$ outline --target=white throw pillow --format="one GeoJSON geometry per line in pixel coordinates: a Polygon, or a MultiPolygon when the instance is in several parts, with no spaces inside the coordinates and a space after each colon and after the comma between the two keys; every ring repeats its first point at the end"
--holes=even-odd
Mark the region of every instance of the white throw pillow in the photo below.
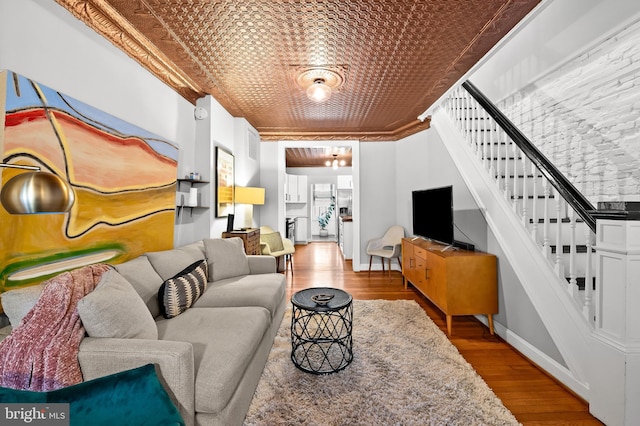
{"type": "Polygon", "coordinates": [[[0,296],[3,309],[9,320],[11,325],[14,329],[19,325],[22,319],[36,304],[43,290],[44,285],[41,284],[8,291],[0,296]]]}
{"type": "Polygon", "coordinates": [[[158,339],[158,332],[155,322],[148,308],[130,283],[116,271],[112,269],[104,273],[100,281],[94,290],[79,301],[77,306],[80,318],[87,333],[90,337],[110,338],[127,338],[158,339]]]}

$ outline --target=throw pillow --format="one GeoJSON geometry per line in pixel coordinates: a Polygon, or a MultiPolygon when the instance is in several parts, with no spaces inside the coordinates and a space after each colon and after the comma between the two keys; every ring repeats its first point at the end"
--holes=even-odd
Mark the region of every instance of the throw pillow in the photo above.
{"type": "Polygon", "coordinates": [[[166,318],[172,318],[186,311],[203,293],[207,286],[208,268],[207,259],[195,262],[177,275],[165,281],[159,289],[158,296],[162,315],[166,318]]]}
{"type": "Polygon", "coordinates": [[[38,392],[0,388],[0,403],[69,403],[69,419],[72,425],[115,425],[120,424],[143,425],[185,425],[181,415],[160,382],[154,364],[148,364],[143,366],[49,392],[38,392]]]}
{"type": "Polygon", "coordinates": [[[178,274],[190,265],[197,261],[206,258],[198,244],[191,244],[170,250],[145,253],[153,267],[162,278],[164,280],[170,279],[178,274]]]}
{"type": "Polygon", "coordinates": [[[158,339],[158,332],[155,322],[147,306],[130,283],[114,269],[105,272],[95,289],[80,300],[77,307],[83,326],[90,337],[111,338],[125,338],[158,339]]]}
{"type": "Polygon", "coordinates": [[[204,240],[205,249],[209,265],[209,269],[213,271],[209,279],[214,282],[227,278],[250,274],[249,262],[244,250],[244,245],[242,239],[235,237],[234,238],[218,239],[208,239],[204,240]]]}
{"type": "Polygon", "coordinates": [[[160,315],[160,310],[157,297],[158,290],[164,281],[153,267],[146,256],[142,255],[121,264],[114,265],[114,267],[133,287],[143,300],[154,318],[160,315]]]}
{"type": "Polygon", "coordinates": [[[271,252],[278,252],[284,250],[283,242],[281,236],[279,232],[274,232],[262,235],[261,233],[261,239],[264,243],[268,244],[271,252]]]}
{"type": "Polygon", "coordinates": [[[22,319],[35,305],[39,298],[45,286],[41,284],[8,291],[1,294],[1,299],[2,307],[10,322],[11,326],[15,329],[20,323],[22,319]]]}

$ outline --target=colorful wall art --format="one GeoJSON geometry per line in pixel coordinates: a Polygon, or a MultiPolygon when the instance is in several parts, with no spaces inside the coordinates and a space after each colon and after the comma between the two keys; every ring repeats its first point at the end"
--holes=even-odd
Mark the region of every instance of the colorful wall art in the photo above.
{"type": "MultiPolygon", "coordinates": [[[[173,143],[11,71],[0,71],[0,97],[3,128],[0,134],[0,150],[3,162],[39,166],[44,171],[54,173],[69,182],[74,190],[76,200],[70,212],[65,214],[25,215],[10,215],[0,206],[0,231],[2,238],[0,249],[0,292],[35,283],[65,271],[96,262],[121,263],[145,252],[169,249],[173,244],[178,146],[173,143]]],[[[21,171],[1,168],[3,184],[21,171]]]]}

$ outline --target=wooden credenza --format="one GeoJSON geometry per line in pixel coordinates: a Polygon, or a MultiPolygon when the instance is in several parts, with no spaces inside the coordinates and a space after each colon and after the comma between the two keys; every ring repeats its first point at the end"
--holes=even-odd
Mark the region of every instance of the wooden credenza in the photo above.
{"type": "Polygon", "coordinates": [[[259,228],[254,228],[242,231],[242,230],[227,232],[222,232],[222,238],[228,238],[237,237],[242,239],[244,244],[245,252],[248,255],[261,255],[260,240],[260,232],[259,228]]]}
{"type": "Polygon", "coordinates": [[[462,250],[463,249],[442,251],[445,246],[419,238],[403,238],[402,243],[402,270],[405,288],[409,282],[441,310],[446,314],[447,333],[451,336],[452,322],[452,316],[487,314],[490,333],[494,335],[493,316],[498,310],[496,256],[487,253],[462,250]]]}

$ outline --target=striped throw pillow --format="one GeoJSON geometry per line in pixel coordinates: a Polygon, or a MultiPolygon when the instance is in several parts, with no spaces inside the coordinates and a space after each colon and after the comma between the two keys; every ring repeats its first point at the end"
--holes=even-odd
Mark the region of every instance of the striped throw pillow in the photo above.
{"type": "Polygon", "coordinates": [[[161,286],[158,292],[158,296],[161,313],[165,318],[172,318],[178,316],[189,308],[205,291],[207,286],[208,268],[207,259],[202,259],[192,264],[172,278],[165,281],[161,286]]]}

